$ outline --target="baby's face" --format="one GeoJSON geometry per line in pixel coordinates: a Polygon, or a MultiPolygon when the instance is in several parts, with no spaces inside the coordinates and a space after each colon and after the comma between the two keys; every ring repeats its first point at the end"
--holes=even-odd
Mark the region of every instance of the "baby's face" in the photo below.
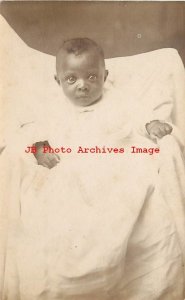
{"type": "Polygon", "coordinates": [[[93,53],[87,53],[76,56],[73,54],[67,54],[63,59],[60,65],[60,69],[57,75],[57,80],[62,87],[64,92],[68,99],[76,105],[81,106],[87,106],[92,104],[100,99],[102,95],[104,82],[107,76],[107,72],[101,59],[96,54],[92,52],[93,53]]]}

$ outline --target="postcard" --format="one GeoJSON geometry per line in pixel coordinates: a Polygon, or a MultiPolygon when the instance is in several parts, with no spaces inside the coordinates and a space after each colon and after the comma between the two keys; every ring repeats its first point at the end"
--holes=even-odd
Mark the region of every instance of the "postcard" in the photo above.
{"type": "Polygon", "coordinates": [[[184,2],[131,1],[1,1],[0,32],[1,39],[0,52],[1,78],[0,83],[1,107],[0,137],[0,299],[9,300],[185,300],[185,282],[185,161],[184,157],[185,103],[185,75],[184,2]]]}

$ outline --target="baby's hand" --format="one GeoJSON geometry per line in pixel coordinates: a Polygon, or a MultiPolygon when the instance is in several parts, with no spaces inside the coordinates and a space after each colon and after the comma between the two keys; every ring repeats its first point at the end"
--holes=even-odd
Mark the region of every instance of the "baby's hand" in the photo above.
{"type": "Polygon", "coordinates": [[[173,129],[172,126],[167,123],[166,123],[158,120],[155,120],[151,121],[152,122],[146,124],[145,126],[148,133],[149,134],[152,136],[159,137],[157,138],[162,138],[162,137],[171,133],[173,129]]]}
{"type": "Polygon", "coordinates": [[[36,157],[38,164],[50,169],[57,165],[59,163],[60,159],[60,158],[57,154],[53,153],[38,153],[36,157]]]}
{"type": "Polygon", "coordinates": [[[60,156],[54,153],[43,153],[43,146],[47,143],[38,142],[40,143],[36,143],[35,145],[37,149],[36,153],[34,155],[37,160],[38,164],[50,169],[57,165],[60,161],[60,156]]]}

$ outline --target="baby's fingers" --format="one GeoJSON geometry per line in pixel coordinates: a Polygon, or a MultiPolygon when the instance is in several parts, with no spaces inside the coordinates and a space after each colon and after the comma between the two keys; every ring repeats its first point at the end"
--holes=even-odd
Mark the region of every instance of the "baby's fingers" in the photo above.
{"type": "Polygon", "coordinates": [[[161,128],[158,128],[155,133],[155,137],[156,135],[158,138],[162,138],[165,134],[166,136],[165,130],[161,128]]]}
{"type": "Polygon", "coordinates": [[[49,159],[54,163],[59,163],[60,161],[60,156],[56,154],[52,155],[53,156],[49,159]]]}
{"type": "Polygon", "coordinates": [[[50,169],[50,165],[49,167],[48,163],[43,163],[42,166],[50,169]]]}
{"type": "Polygon", "coordinates": [[[165,123],[164,125],[164,129],[166,133],[166,134],[170,134],[171,133],[173,129],[171,125],[170,127],[170,125],[165,123]]]}
{"type": "Polygon", "coordinates": [[[55,154],[56,158],[56,161],[59,162],[60,162],[60,156],[57,154],[55,154]]]}
{"type": "Polygon", "coordinates": [[[60,157],[56,156],[57,155],[53,155],[49,157],[48,158],[48,162],[49,168],[52,168],[57,165],[60,161],[60,157]]]}
{"type": "Polygon", "coordinates": [[[158,138],[162,138],[162,137],[171,133],[172,132],[172,128],[169,124],[165,123],[159,125],[161,126],[155,129],[155,133],[154,133],[158,138]]]}
{"type": "Polygon", "coordinates": [[[49,158],[47,157],[45,157],[45,158],[41,164],[42,166],[50,169],[51,167],[52,169],[52,164],[49,158]]]}

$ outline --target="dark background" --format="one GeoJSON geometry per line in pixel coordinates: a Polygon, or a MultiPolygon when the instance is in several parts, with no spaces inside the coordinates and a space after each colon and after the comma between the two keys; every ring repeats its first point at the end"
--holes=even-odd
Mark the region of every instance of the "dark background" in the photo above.
{"type": "Polygon", "coordinates": [[[10,1],[1,2],[1,12],[8,22],[25,42],[31,47],[46,53],[55,55],[63,40],[74,37],[88,37],[93,39],[99,43],[104,49],[106,58],[120,56],[124,56],[136,54],[166,47],[177,49],[185,64],[185,2],[157,2],[153,1],[143,2],[117,2],[71,1],[10,1]]]}

